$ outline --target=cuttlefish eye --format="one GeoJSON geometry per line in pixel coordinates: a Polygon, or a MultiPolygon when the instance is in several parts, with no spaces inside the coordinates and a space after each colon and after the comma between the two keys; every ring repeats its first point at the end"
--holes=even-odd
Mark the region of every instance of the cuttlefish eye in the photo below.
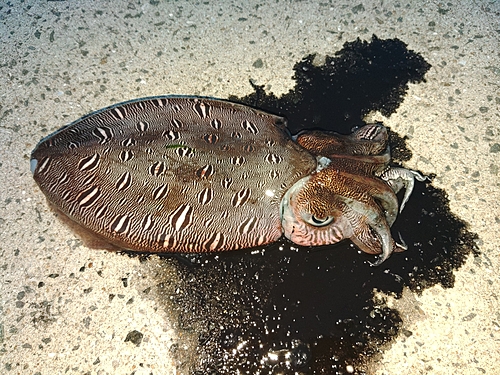
{"type": "Polygon", "coordinates": [[[334,219],[334,217],[332,216],[319,217],[314,215],[310,213],[302,213],[301,215],[304,221],[311,225],[315,226],[316,227],[322,227],[327,225],[331,223],[334,219]]]}

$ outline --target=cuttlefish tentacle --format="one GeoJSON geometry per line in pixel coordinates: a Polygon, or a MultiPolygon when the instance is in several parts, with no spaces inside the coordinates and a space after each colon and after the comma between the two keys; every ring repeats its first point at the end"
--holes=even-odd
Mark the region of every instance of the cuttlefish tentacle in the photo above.
{"type": "Polygon", "coordinates": [[[400,206],[399,211],[401,213],[405,205],[409,199],[412,193],[414,186],[414,180],[416,179],[421,182],[425,181],[429,178],[422,175],[418,172],[411,170],[403,168],[395,167],[391,167],[383,172],[380,177],[383,180],[387,183],[396,194],[403,188],[405,189],[405,193],[400,206]]]}

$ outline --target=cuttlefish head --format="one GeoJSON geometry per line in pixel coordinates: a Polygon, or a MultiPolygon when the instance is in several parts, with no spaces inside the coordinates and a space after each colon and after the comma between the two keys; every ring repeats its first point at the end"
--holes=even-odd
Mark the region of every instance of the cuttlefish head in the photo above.
{"type": "Polygon", "coordinates": [[[375,178],[360,177],[339,171],[329,166],[309,176],[304,178],[299,181],[288,190],[281,201],[281,221],[284,235],[294,243],[304,246],[315,246],[333,244],[348,238],[363,251],[370,254],[383,254],[373,265],[378,265],[388,258],[393,251],[399,251],[398,247],[391,235],[390,226],[394,221],[397,214],[397,199],[393,191],[384,183],[375,178]]]}
{"type": "Polygon", "coordinates": [[[369,124],[348,135],[341,135],[331,132],[305,131],[294,137],[297,142],[318,158],[318,168],[313,174],[300,180],[287,191],[281,202],[281,218],[284,235],[296,244],[310,246],[333,244],[345,239],[350,239],[364,252],[372,254],[382,254],[375,264],[380,264],[394,252],[405,248],[393,240],[390,229],[396,218],[398,211],[398,202],[394,191],[389,184],[377,176],[387,170],[390,160],[387,129],[381,124],[369,124]]]}

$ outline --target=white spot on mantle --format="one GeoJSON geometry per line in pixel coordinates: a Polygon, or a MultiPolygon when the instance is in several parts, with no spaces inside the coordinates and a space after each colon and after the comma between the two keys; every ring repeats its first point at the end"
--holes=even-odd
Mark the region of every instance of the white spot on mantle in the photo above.
{"type": "Polygon", "coordinates": [[[266,196],[271,197],[271,198],[275,196],[275,195],[274,191],[270,190],[266,190],[265,193],[266,196]]]}

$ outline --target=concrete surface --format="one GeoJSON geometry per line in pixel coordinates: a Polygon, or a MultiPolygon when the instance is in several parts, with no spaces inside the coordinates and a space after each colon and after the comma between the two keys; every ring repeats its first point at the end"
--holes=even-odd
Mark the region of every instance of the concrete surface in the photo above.
{"type": "MultiPolygon", "coordinates": [[[[86,247],[69,228],[57,220],[32,179],[28,163],[31,150],[43,136],[93,110],[118,102],[138,97],[169,93],[209,95],[222,98],[250,93],[249,78],[280,95],[292,86],[292,65],[308,53],[331,54],[358,37],[400,38],[432,65],[425,84],[413,85],[400,109],[384,122],[401,135],[408,135],[414,157],[406,166],[437,175],[434,184],[448,192],[452,211],[470,224],[470,229],[479,235],[480,257],[472,258],[456,273],[456,287],[446,290],[438,286],[393,302],[401,310],[411,336],[401,335],[373,366],[373,374],[496,374],[500,365],[499,245],[500,219],[500,118],[500,78],[499,37],[500,3],[496,1],[391,1],[277,1],[269,2],[206,1],[63,1],[29,2],[14,0],[0,4],[0,249],[0,314],[1,374],[181,374],[185,365],[174,358],[193,356],[191,337],[180,337],[174,319],[140,287],[156,264],[143,265],[136,259],[86,247]],[[133,336],[139,330],[144,337],[133,336]]],[[[175,271],[164,269],[163,277],[172,271],[169,280],[175,285],[175,271]]]]}

